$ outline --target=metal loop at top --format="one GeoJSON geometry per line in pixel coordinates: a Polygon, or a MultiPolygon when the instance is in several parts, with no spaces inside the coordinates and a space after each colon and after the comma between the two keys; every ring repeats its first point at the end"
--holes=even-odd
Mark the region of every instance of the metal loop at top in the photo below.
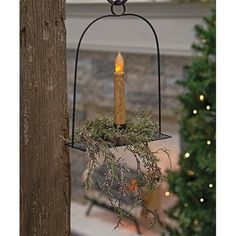
{"type": "Polygon", "coordinates": [[[113,15],[117,16],[121,16],[125,14],[126,12],[126,6],[124,4],[120,4],[123,8],[122,12],[120,13],[116,13],[114,10],[114,6],[116,6],[116,5],[114,2],[111,6],[111,11],[113,15]]]}
{"type": "Polygon", "coordinates": [[[126,0],[107,0],[110,4],[115,5],[123,5],[128,1],[126,0]]]}

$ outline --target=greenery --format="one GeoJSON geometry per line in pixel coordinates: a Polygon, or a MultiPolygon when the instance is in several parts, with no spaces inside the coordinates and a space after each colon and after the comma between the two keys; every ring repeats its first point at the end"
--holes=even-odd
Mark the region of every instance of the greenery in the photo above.
{"type": "Polygon", "coordinates": [[[88,189],[92,180],[92,174],[101,164],[105,166],[105,182],[99,185],[102,191],[103,191],[111,204],[116,210],[118,218],[118,226],[122,219],[127,216],[123,209],[122,198],[132,195],[135,199],[136,204],[129,209],[129,213],[135,207],[139,206],[143,207],[147,215],[151,214],[153,217],[153,225],[158,219],[157,212],[150,210],[145,204],[144,200],[148,193],[156,189],[164,178],[158,165],[159,158],[158,157],[159,152],[162,151],[166,153],[169,158],[168,153],[166,149],[161,149],[153,151],[149,148],[148,143],[156,138],[158,131],[158,123],[151,120],[151,116],[146,113],[137,114],[134,120],[127,118],[126,129],[118,129],[114,128],[113,118],[111,115],[99,116],[95,119],[91,121],[87,121],[84,126],[76,131],[76,142],[84,145],[86,149],[88,164],[85,183],[88,189]],[[131,151],[133,157],[136,162],[136,169],[137,173],[135,186],[130,191],[130,186],[128,186],[129,170],[124,159],[119,156],[117,146],[125,146],[125,150],[131,151]],[[115,180],[118,184],[119,194],[114,195],[112,188],[115,180]],[[102,163],[98,160],[102,158],[102,163]]]}
{"type": "Polygon", "coordinates": [[[215,113],[216,111],[216,61],[216,21],[215,11],[212,11],[212,15],[204,19],[205,25],[197,25],[195,29],[197,34],[198,42],[193,45],[196,55],[193,59],[192,64],[187,70],[188,75],[188,79],[181,83],[185,91],[180,97],[183,108],[181,112],[181,132],[183,144],[183,152],[180,157],[180,170],[176,172],[170,172],[168,176],[170,189],[174,193],[178,196],[179,201],[168,213],[170,217],[176,219],[179,227],[176,229],[167,228],[171,236],[181,235],[186,236],[207,236],[216,234],[216,213],[215,209],[216,201],[215,191],[216,183],[215,129],[216,123],[215,113]]]}

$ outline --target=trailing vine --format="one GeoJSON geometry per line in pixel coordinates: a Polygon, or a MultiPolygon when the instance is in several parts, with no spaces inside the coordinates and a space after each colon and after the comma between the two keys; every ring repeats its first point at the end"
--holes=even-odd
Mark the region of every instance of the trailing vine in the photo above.
{"type": "Polygon", "coordinates": [[[104,192],[111,205],[114,207],[118,217],[118,226],[127,214],[124,210],[124,203],[122,203],[122,198],[131,196],[135,198],[136,204],[130,208],[128,212],[131,212],[135,207],[140,206],[142,207],[147,215],[151,214],[153,218],[152,227],[159,219],[157,213],[146,206],[145,201],[145,197],[152,191],[156,189],[164,178],[158,165],[159,159],[158,155],[161,150],[170,158],[166,149],[160,149],[156,151],[152,151],[148,145],[149,142],[155,140],[159,128],[158,123],[152,120],[150,115],[146,113],[138,113],[135,119],[127,118],[126,129],[122,130],[114,128],[113,115],[98,116],[94,120],[88,121],[80,128],[76,130],[75,139],[76,142],[84,145],[86,149],[87,161],[87,171],[85,174],[85,185],[89,190],[92,180],[92,175],[101,164],[104,166],[104,182],[99,184],[100,189],[104,192]],[[120,157],[120,153],[117,148],[119,146],[125,146],[125,150],[131,152],[133,157],[136,162],[136,181],[132,189],[129,184],[129,174],[130,170],[125,162],[124,158],[120,157]],[[113,193],[112,189],[114,182],[118,183],[118,196],[113,193]]]}

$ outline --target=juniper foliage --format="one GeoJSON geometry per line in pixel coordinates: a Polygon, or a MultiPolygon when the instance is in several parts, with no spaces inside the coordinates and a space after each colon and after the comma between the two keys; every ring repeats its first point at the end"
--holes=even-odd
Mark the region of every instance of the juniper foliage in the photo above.
{"type": "Polygon", "coordinates": [[[122,202],[122,198],[131,196],[135,198],[136,204],[128,210],[129,214],[135,207],[142,207],[145,211],[147,215],[151,215],[153,219],[152,225],[159,220],[157,212],[153,211],[147,207],[144,200],[148,193],[156,189],[164,178],[158,165],[159,158],[159,154],[162,150],[169,158],[167,149],[161,149],[153,151],[149,147],[148,143],[155,139],[156,135],[158,132],[158,122],[152,121],[151,116],[146,113],[137,114],[136,119],[127,118],[127,129],[121,130],[114,128],[113,118],[111,115],[99,116],[93,120],[85,122],[84,126],[76,130],[75,140],[76,142],[82,144],[86,147],[87,159],[88,160],[85,184],[89,190],[90,184],[91,186],[92,175],[96,169],[101,165],[105,166],[105,182],[100,185],[101,190],[104,192],[107,198],[116,211],[118,218],[117,227],[126,216],[126,212],[122,210],[126,207],[122,202]],[[128,186],[129,170],[125,160],[121,155],[116,146],[125,146],[125,150],[132,152],[132,157],[136,162],[136,183],[132,191],[130,191],[130,186],[128,186]],[[118,184],[119,194],[114,195],[112,190],[115,180],[118,184]],[[102,162],[98,160],[102,158],[102,162]]]}

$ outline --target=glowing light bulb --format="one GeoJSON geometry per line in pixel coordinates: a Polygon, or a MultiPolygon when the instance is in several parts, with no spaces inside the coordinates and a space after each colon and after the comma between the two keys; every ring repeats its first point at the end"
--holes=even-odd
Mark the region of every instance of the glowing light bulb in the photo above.
{"type": "Polygon", "coordinates": [[[200,222],[196,219],[194,221],[195,226],[196,225],[200,222]]]}
{"type": "Polygon", "coordinates": [[[209,184],[209,188],[213,188],[213,184],[209,184]]]}
{"type": "Polygon", "coordinates": [[[204,198],[200,198],[200,202],[203,203],[204,202],[204,198]]]}
{"type": "Polygon", "coordinates": [[[185,153],[184,158],[186,159],[190,157],[190,153],[186,152],[188,153],[185,153]]]}
{"type": "Polygon", "coordinates": [[[124,61],[122,56],[120,52],[119,52],[115,60],[115,73],[124,73],[124,61]]]}
{"type": "Polygon", "coordinates": [[[187,171],[189,172],[187,172],[189,176],[194,176],[195,172],[194,174],[194,171],[190,170],[187,171]]]}
{"type": "Polygon", "coordinates": [[[166,197],[169,197],[170,196],[170,192],[168,191],[166,191],[165,194],[166,197]]]}
{"type": "Polygon", "coordinates": [[[187,208],[188,207],[188,203],[185,203],[184,206],[185,207],[187,208]]]}
{"type": "Polygon", "coordinates": [[[205,98],[204,95],[200,95],[199,97],[200,101],[204,101],[205,98]]]}
{"type": "Polygon", "coordinates": [[[207,142],[207,145],[211,145],[211,141],[209,139],[207,142]]]}
{"type": "Polygon", "coordinates": [[[199,112],[195,109],[193,111],[194,116],[195,115],[199,112]]]}
{"type": "Polygon", "coordinates": [[[210,110],[211,108],[210,104],[209,106],[208,104],[206,107],[207,110],[210,110]]]}

